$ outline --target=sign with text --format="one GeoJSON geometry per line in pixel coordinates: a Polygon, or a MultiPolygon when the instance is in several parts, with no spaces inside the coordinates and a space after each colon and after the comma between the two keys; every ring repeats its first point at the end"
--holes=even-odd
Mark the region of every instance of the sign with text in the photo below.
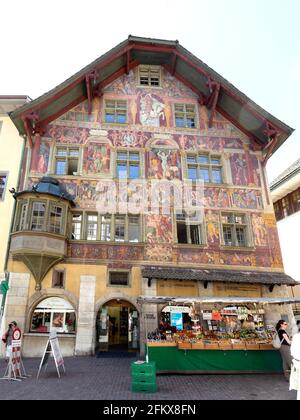
{"type": "Polygon", "coordinates": [[[183,330],[183,320],[182,313],[171,312],[171,326],[177,327],[175,328],[178,330],[183,330]]]}
{"type": "Polygon", "coordinates": [[[45,370],[47,369],[48,361],[50,356],[53,356],[55,364],[59,378],[60,378],[60,374],[59,367],[62,367],[65,373],[65,369],[63,357],[61,352],[57,335],[57,331],[52,331],[50,334],[39,368],[39,370],[37,376],[37,380],[38,378],[42,367],[45,366],[45,370]]]}

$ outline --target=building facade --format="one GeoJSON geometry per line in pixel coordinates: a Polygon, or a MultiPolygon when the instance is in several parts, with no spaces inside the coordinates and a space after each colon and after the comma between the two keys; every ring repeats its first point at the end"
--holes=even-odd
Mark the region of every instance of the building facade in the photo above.
{"type": "MultiPolygon", "coordinates": [[[[7,270],[7,262],[10,231],[15,202],[11,200],[11,196],[8,191],[9,187],[18,186],[20,164],[24,145],[24,139],[19,135],[18,131],[9,117],[9,113],[24,105],[30,99],[26,96],[0,96],[0,221],[0,283],[6,279],[5,274],[5,270],[7,270]]],[[[0,324],[1,326],[2,306],[4,298],[4,294],[0,292],[0,324]]]]}
{"type": "MultiPolygon", "coordinates": [[[[92,354],[99,349],[121,344],[135,350],[143,341],[146,333],[158,327],[161,308],[156,305],[139,303],[139,296],[230,296],[285,297],[294,281],[284,273],[273,207],[265,175],[265,162],[292,132],[290,128],[263,110],[202,62],[193,56],[176,42],[129,37],[128,39],[56,88],[12,114],[11,118],[21,134],[26,134],[27,139],[21,187],[14,195],[17,207],[11,240],[9,265],[10,285],[5,317],[17,319],[24,331],[23,355],[37,356],[41,354],[51,326],[58,327],[64,354],[92,354]],[[201,189],[202,217],[181,207],[177,200],[186,185],[190,186],[191,203],[201,189]]],[[[275,322],[283,314],[292,317],[290,305],[267,311],[268,322],[275,322]]]]}
{"type": "MultiPolygon", "coordinates": [[[[291,296],[300,297],[300,272],[298,257],[300,230],[300,159],[298,159],[271,183],[271,194],[273,202],[282,252],[285,271],[288,275],[292,276],[299,284],[291,290],[291,296]]],[[[295,305],[294,309],[297,319],[300,319],[300,305],[295,305]]]]}

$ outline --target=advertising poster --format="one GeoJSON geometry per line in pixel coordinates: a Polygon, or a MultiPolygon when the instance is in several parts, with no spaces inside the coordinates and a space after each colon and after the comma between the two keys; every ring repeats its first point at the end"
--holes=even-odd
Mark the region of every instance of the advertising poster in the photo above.
{"type": "Polygon", "coordinates": [[[173,326],[177,328],[177,330],[183,330],[183,322],[182,313],[171,312],[171,326],[173,326]]]}

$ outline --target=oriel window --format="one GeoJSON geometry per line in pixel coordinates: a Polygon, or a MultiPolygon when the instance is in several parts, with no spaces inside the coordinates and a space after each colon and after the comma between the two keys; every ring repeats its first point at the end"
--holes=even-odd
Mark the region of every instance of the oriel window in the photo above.
{"type": "Polygon", "coordinates": [[[63,209],[62,207],[52,204],[50,208],[50,215],[49,232],[60,234],[62,231],[62,225],[63,209]]]}

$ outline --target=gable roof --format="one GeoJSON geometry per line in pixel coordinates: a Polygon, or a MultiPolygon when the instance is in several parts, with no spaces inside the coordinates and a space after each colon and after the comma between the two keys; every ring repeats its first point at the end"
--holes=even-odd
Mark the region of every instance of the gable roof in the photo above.
{"type": "Polygon", "coordinates": [[[294,130],[270,114],[254,102],[216,72],[180,45],[178,41],[173,41],[135,37],[130,35],[127,39],[50,91],[15,111],[10,115],[20,134],[26,134],[30,136],[40,129],[86,99],[90,100],[96,94],[101,94],[102,89],[116,79],[140,64],[152,64],[164,66],[168,71],[198,94],[201,103],[208,104],[219,112],[253,140],[259,149],[266,149],[268,159],[291,134],[294,130]],[[270,139],[276,140],[271,144],[270,139]]]}

